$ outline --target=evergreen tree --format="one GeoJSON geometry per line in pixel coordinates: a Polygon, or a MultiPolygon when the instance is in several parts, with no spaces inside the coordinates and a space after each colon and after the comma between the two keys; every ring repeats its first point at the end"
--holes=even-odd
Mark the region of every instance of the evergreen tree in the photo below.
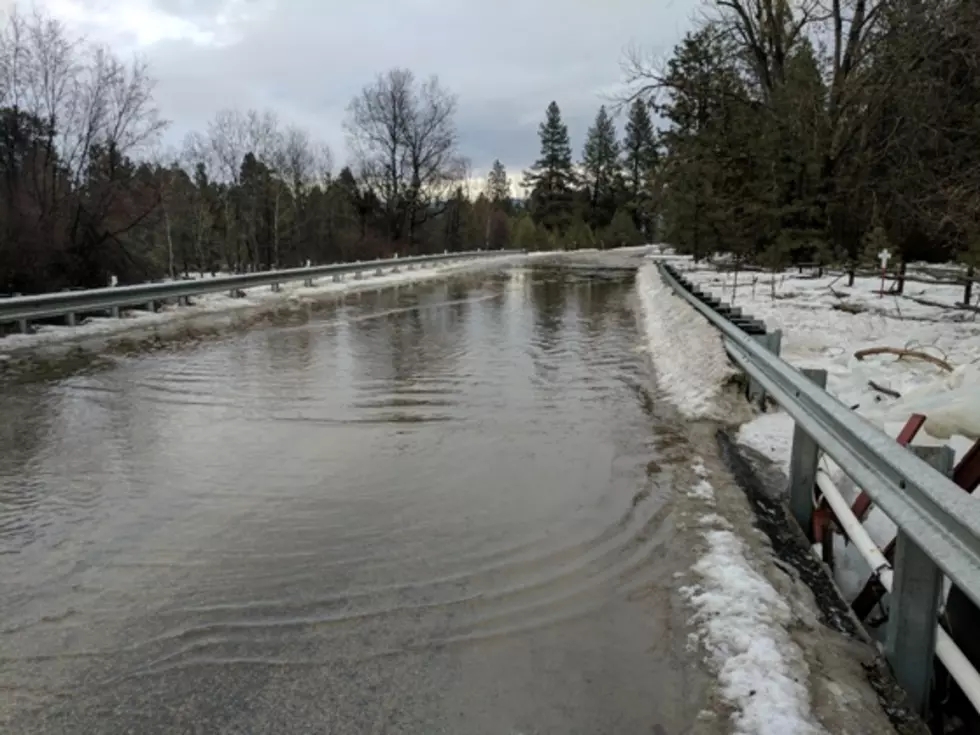
{"type": "Polygon", "coordinates": [[[525,214],[518,218],[513,228],[512,240],[514,247],[524,250],[536,250],[538,246],[538,242],[539,236],[533,220],[530,216],[525,214]]]}
{"type": "Polygon", "coordinates": [[[530,211],[536,223],[550,231],[564,231],[571,216],[575,178],[572,162],[572,154],[567,127],[562,121],[560,110],[556,102],[552,101],[547,108],[546,119],[539,127],[541,150],[540,157],[524,175],[523,184],[530,192],[530,211]]]}
{"type": "Polygon", "coordinates": [[[601,106],[593,125],[588,131],[583,153],[582,168],[588,203],[589,222],[594,229],[605,227],[611,221],[616,209],[616,185],[619,177],[620,153],[614,125],[606,110],[605,106],[601,106]]]}
{"type": "Polygon", "coordinates": [[[743,154],[751,144],[758,144],[759,115],[747,99],[742,78],[721,38],[709,27],[686,35],[668,63],[666,80],[672,91],[669,101],[660,111],[670,126],[663,135],[669,164],[664,167],[664,216],[667,241],[697,258],[714,251],[747,255],[753,246],[763,204],[750,193],[753,188],[767,186],[772,176],[759,159],[743,154]]]}
{"type": "Polygon", "coordinates": [[[601,234],[602,246],[608,248],[633,246],[642,244],[642,236],[635,226],[629,213],[624,210],[617,211],[610,224],[601,234]]]}
{"type": "Polygon", "coordinates": [[[652,207],[659,166],[659,155],[655,133],[646,102],[638,97],[631,107],[626,125],[623,145],[625,186],[627,199],[627,205],[636,227],[650,240],[654,238],[653,227],[656,217],[652,207]]]}
{"type": "Polygon", "coordinates": [[[576,216],[571,222],[564,239],[566,249],[585,249],[595,247],[595,240],[593,232],[589,226],[580,216],[576,216]]]}
{"type": "Polygon", "coordinates": [[[504,166],[499,160],[495,160],[488,175],[487,182],[487,194],[493,205],[506,211],[510,210],[511,190],[511,185],[504,166]]]}

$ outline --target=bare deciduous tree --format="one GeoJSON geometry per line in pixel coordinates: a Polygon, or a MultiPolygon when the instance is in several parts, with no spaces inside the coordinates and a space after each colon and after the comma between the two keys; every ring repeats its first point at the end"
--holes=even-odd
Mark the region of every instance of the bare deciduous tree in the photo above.
{"type": "Polygon", "coordinates": [[[465,176],[465,162],[458,152],[458,139],[455,125],[456,97],[444,89],[434,77],[419,85],[409,70],[395,69],[380,76],[351,101],[345,126],[349,148],[356,162],[360,183],[378,198],[384,210],[390,240],[397,243],[407,235],[409,248],[414,248],[417,228],[448,200],[451,189],[465,176]]]}
{"type": "Polygon", "coordinates": [[[8,248],[31,243],[38,269],[44,269],[46,258],[72,258],[86,281],[102,280],[108,248],[116,252],[111,258],[131,258],[122,248],[120,238],[144,221],[158,205],[151,192],[139,187],[134,178],[134,158],[153,146],[166,126],[153,103],[153,81],[144,62],[136,58],[127,65],[107,49],[71,36],[62,24],[38,10],[26,15],[14,9],[0,32],[0,105],[3,109],[4,226],[8,248]]]}

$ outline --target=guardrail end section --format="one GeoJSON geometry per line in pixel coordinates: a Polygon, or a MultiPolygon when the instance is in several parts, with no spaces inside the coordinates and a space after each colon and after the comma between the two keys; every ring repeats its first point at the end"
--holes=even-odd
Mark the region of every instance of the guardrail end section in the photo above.
{"type": "MultiPolygon", "coordinates": [[[[796,423],[794,430],[790,463],[790,471],[788,492],[790,510],[793,516],[809,540],[813,543],[813,516],[814,506],[813,501],[819,455],[819,445],[796,423]]],[[[802,369],[803,375],[822,389],[826,387],[827,371],[820,369],[802,369]]]]}
{"type": "MultiPolygon", "coordinates": [[[[937,564],[900,528],[896,538],[896,551],[887,626],[886,655],[897,680],[909,697],[909,702],[923,717],[927,717],[933,672],[937,619],[942,587],[943,576],[937,564]]],[[[937,447],[912,447],[912,451],[944,475],[952,476],[955,458],[953,450],[949,446],[937,447]]]]}

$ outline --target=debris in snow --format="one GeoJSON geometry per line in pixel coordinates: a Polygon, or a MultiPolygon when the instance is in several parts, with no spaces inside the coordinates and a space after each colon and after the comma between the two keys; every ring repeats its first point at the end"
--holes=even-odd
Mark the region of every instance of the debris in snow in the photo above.
{"type": "Polygon", "coordinates": [[[854,358],[860,361],[866,357],[883,354],[890,354],[897,355],[899,359],[906,358],[912,358],[925,361],[935,365],[951,373],[954,368],[946,361],[923,352],[908,349],[891,347],[874,347],[860,350],[854,353],[854,358]]]}
{"type": "Polygon", "coordinates": [[[874,381],[868,380],[868,385],[879,392],[891,397],[896,398],[901,398],[901,394],[891,389],[884,386],[880,385],[874,381]]]}
{"type": "MultiPolygon", "coordinates": [[[[822,368],[828,371],[828,391],[895,438],[912,412],[928,416],[913,445],[950,444],[960,458],[980,435],[980,322],[968,321],[963,312],[946,306],[961,297],[962,286],[930,283],[925,288],[926,299],[903,300],[900,312],[897,299],[879,299],[880,277],[857,278],[852,288],[840,284],[840,275],[812,279],[784,273],[779,284],[779,298],[739,290],[738,304],[771,327],[783,330],[782,357],[797,368],[822,368]],[[881,354],[896,354],[908,351],[930,355],[931,360],[880,358],[881,354]],[[883,344],[905,345],[896,352],[889,349],[867,352],[883,344]],[[857,308],[844,310],[837,308],[843,299],[857,308]]],[[[763,453],[788,470],[794,422],[785,412],[764,413],[739,428],[738,441],[763,453]]],[[[870,572],[862,557],[835,535],[835,577],[846,598],[851,598],[861,589],[870,572]]],[[[730,294],[731,274],[695,267],[690,261],[675,261],[697,285],[720,296],[730,294]]],[[[874,540],[882,545],[894,536],[895,526],[878,508],[872,508],[865,525],[874,540]]],[[[835,467],[833,479],[849,499],[856,497],[858,489],[835,467]]]]}

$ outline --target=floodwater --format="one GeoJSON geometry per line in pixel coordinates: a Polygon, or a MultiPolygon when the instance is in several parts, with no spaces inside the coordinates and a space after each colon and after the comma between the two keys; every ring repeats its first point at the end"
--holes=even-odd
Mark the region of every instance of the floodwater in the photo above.
{"type": "Polygon", "coordinates": [[[693,733],[704,679],[683,654],[686,632],[671,588],[686,551],[677,548],[670,509],[671,475],[657,455],[663,437],[638,336],[630,276],[600,278],[540,267],[352,296],[323,312],[149,355],[116,357],[107,366],[0,388],[0,731],[7,733],[583,733],[693,733]]]}

